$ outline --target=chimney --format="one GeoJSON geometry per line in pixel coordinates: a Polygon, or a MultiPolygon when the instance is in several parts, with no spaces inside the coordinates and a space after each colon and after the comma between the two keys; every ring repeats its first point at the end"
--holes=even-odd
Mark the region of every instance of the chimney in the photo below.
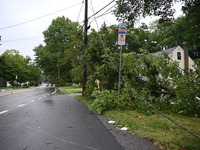
{"type": "Polygon", "coordinates": [[[184,52],[184,66],[185,74],[188,74],[189,70],[189,59],[188,48],[185,44],[183,48],[184,52]]]}

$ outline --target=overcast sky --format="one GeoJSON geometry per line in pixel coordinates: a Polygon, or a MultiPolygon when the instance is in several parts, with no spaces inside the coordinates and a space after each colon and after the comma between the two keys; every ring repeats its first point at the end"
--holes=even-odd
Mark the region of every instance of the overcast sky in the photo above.
{"type": "MultiPolygon", "coordinates": [[[[43,36],[42,32],[46,30],[51,23],[52,20],[60,16],[64,16],[68,18],[73,21],[79,21],[82,25],[84,18],[84,4],[82,10],[79,17],[79,12],[80,12],[83,0],[1,0],[0,9],[0,34],[1,38],[0,47],[0,56],[6,49],[14,49],[19,50],[21,55],[29,56],[34,59],[34,55],[33,48],[43,43],[43,36]]],[[[89,8],[89,12],[88,16],[93,15],[92,7],[96,12],[108,4],[111,0],[88,0],[89,8]],[[93,2],[91,6],[91,1],[93,2]]],[[[99,27],[105,21],[107,25],[118,24],[116,20],[114,15],[111,13],[97,19],[99,27]]],[[[96,21],[91,22],[91,27],[97,29],[96,21]]],[[[180,5],[176,5],[176,8],[179,13],[175,15],[180,16],[180,5]]],[[[145,24],[151,21],[156,18],[149,18],[145,20],[145,24]]],[[[99,14],[103,13],[105,11],[114,5],[116,3],[112,3],[112,4],[99,14]]]]}

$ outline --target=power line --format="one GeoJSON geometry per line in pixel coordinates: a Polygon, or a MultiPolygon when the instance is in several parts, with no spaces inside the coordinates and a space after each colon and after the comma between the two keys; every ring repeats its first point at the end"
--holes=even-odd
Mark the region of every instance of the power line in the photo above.
{"type": "Polygon", "coordinates": [[[106,20],[102,17],[105,16],[113,12],[111,11],[103,15],[100,15],[96,17],[92,20],[88,23],[93,23],[91,22],[95,21],[95,18],[97,19],[101,17],[103,18],[102,19],[106,20]]]}
{"type": "Polygon", "coordinates": [[[82,2],[82,4],[78,15],[77,22],[78,22],[82,9],[84,2],[84,0],[82,2]]]}
{"type": "MultiPolygon", "coordinates": [[[[101,17],[101,16],[107,15],[107,14],[111,13],[112,11],[110,11],[111,9],[114,8],[117,4],[115,4],[108,9],[100,15],[96,17],[97,18],[101,17]],[[109,11],[110,11],[110,12],[109,11]]],[[[92,17],[90,19],[92,19],[92,17]]]]}
{"type": "Polygon", "coordinates": [[[94,21],[95,19],[96,18],[96,19],[100,17],[102,17],[102,19],[108,22],[108,21],[103,18],[103,16],[107,15],[113,12],[109,10],[111,10],[111,9],[117,5],[116,3],[115,5],[114,5],[110,8],[100,15],[96,17],[94,17],[94,20],[92,17],[93,20],[90,21],[90,23],[94,21]]]}
{"type": "Polygon", "coordinates": [[[95,13],[89,17],[87,18],[89,19],[97,14],[107,7],[115,1],[116,0],[114,0],[112,1],[105,6],[95,13]]]}
{"type": "MultiPolygon", "coordinates": [[[[98,32],[99,30],[99,26],[96,18],[94,14],[96,14],[95,13],[93,7],[92,0],[90,0],[92,8],[94,15],[93,13],[94,17],[96,19],[94,19],[96,23],[98,32]]],[[[106,44],[103,39],[101,33],[99,37],[100,39],[100,40],[102,43],[104,49],[107,47],[106,44]]]]}
{"type": "Polygon", "coordinates": [[[200,139],[200,136],[196,134],[182,126],[178,123],[174,121],[174,120],[170,118],[155,107],[149,102],[144,98],[134,89],[129,85],[131,84],[128,84],[126,80],[125,81],[124,77],[121,76],[124,81],[134,93],[136,93],[140,98],[141,99],[145,102],[156,111],[164,117],[173,123],[178,126],[182,129],[189,133],[193,136],[200,139]]]}
{"type": "Polygon", "coordinates": [[[65,10],[73,7],[82,3],[77,3],[75,4],[60,10],[56,11],[52,13],[50,13],[48,14],[34,19],[23,22],[9,26],[4,27],[0,28],[0,30],[1,30],[14,27],[28,23],[33,22],[33,21],[41,19],[54,14],[65,10]]]}
{"type": "MultiPolygon", "coordinates": [[[[97,14],[107,7],[114,2],[114,0],[112,1],[98,11],[94,13],[92,13],[94,14],[89,17],[88,16],[88,21],[89,19],[93,19],[93,20],[89,22],[89,24],[94,21],[95,21],[95,17],[97,19],[98,18],[109,14],[113,12],[108,12],[109,10],[113,8],[113,7],[117,5],[118,4],[116,4],[110,8],[100,15],[96,17],[94,16],[97,14]],[[107,13],[106,14],[106,12],[107,12],[107,13]]],[[[81,25],[84,26],[84,25],[85,24],[81,25]]],[[[105,19],[104,18],[104,20],[105,20],[105,19]]]]}

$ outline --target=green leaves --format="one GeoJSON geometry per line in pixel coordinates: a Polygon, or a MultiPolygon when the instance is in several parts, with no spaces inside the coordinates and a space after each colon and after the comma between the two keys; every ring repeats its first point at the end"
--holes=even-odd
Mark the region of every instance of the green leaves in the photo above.
{"type": "Polygon", "coordinates": [[[77,22],[73,22],[67,18],[63,17],[59,17],[53,20],[51,24],[48,28],[48,29],[43,32],[45,40],[44,40],[46,44],[45,46],[40,45],[34,49],[36,56],[36,61],[37,63],[41,68],[46,76],[49,76],[50,82],[59,84],[61,82],[71,82],[72,79],[70,73],[72,66],[73,61],[78,57],[76,54],[78,53],[79,56],[80,47],[81,47],[80,40],[82,40],[82,36],[83,36],[81,27],[77,22]]]}
{"type": "Polygon", "coordinates": [[[151,16],[160,16],[161,18],[156,22],[156,26],[151,31],[153,32],[148,32],[143,29],[141,31],[141,27],[137,29],[127,31],[127,41],[129,50],[133,50],[139,52],[140,48],[148,49],[150,52],[154,52],[159,51],[162,49],[170,48],[178,45],[182,46],[186,44],[189,48],[189,52],[190,56],[194,59],[199,58],[200,54],[200,43],[199,39],[200,31],[200,18],[199,20],[200,12],[200,2],[196,0],[197,1],[179,0],[164,0],[160,1],[156,0],[147,0],[143,1],[137,0],[119,0],[116,2],[118,5],[115,10],[115,14],[120,22],[126,22],[129,28],[133,27],[136,21],[142,17],[151,16]],[[175,2],[182,2],[183,7],[182,8],[185,15],[182,17],[176,19],[172,18],[175,11],[172,7],[175,2]]]}
{"type": "Polygon", "coordinates": [[[21,83],[29,82],[33,84],[37,84],[41,81],[38,80],[40,76],[40,71],[38,67],[33,63],[31,63],[31,61],[30,57],[24,57],[18,53],[20,52],[16,50],[11,49],[13,50],[8,50],[4,52],[1,56],[2,60],[3,59],[2,63],[4,63],[4,68],[1,73],[4,78],[8,81],[10,81],[13,85],[15,80],[16,82],[16,77],[17,75],[17,80],[20,84],[21,83]]]}
{"type": "Polygon", "coordinates": [[[123,75],[125,80],[124,82],[129,85],[129,90],[133,92],[135,100],[134,104],[139,106],[135,107],[141,112],[142,111],[146,113],[150,110],[149,114],[154,112],[146,106],[145,106],[138,94],[142,95],[143,98],[160,109],[161,110],[166,110],[176,112],[176,113],[181,112],[190,115],[200,115],[199,106],[197,105],[197,101],[196,96],[198,96],[200,88],[198,80],[199,80],[199,68],[198,66],[194,72],[190,72],[187,76],[182,74],[181,70],[178,69],[178,63],[169,61],[165,56],[158,56],[154,54],[150,54],[146,52],[139,54],[133,52],[125,55],[123,63],[124,64],[123,75]],[[174,104],[170,106],[170,103],[174,104]]]}
{"type": "Polygon", "coordinates": [[[92,97],[96,98],[95,99],[91,106],[91,109],[96,110],[98,114],[101,114],[106,111],[109,110],[116,108],[117,104],[117,92],[113,91],[105,90],[101,91],[94,91],[92,95],[92,97]]]}
{"type": "Polygon", "coordinates": [[[118,5],[115,11],[115,14],[120,22],[125,22],[130,25],[132,25],[139,19],[137,18],[143,17],[155,15],[156,16],[162,16],[160,17],[164,20],[171,20],[169,19],[173,17],[174,11],[172,8],[173,0],[164,0],[160,1],[156,0],[147,0],[143,1],[137,0],[118,0],[117,3],[118,5]]]}

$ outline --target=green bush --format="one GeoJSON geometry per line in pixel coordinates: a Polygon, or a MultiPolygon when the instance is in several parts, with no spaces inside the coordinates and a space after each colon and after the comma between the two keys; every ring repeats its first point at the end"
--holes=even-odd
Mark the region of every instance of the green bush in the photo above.
{"type": "Polygon", "coordinates": [[[117,104],[118,108],[122,110],[133,109],[135,105],[134,100],[135,100],[132,93],[129,89],[125,88],[122,88],[121,90],[120,97],[117,102],[117,104]]]}
{"type": "Polygon", "coordinates": [[[92,95],[95,99],[92,105],[91,104],[91,109],[95,110],[98,114],[101,114],[106,111],[109,110],[116,108],[117,104],[117,92],[112,90],[108,91],[110,90],[105,90],[101,91],[94,91],[92,95]]]}

